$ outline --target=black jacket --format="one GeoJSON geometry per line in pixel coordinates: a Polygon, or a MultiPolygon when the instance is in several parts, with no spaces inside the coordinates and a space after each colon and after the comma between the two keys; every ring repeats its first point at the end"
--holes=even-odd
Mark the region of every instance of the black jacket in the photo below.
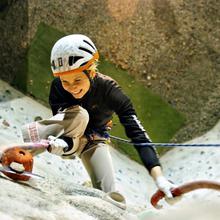
{"type": "MultiPolygon", "coordinates": [[[[73,105],[80,105],[88,111],[90,119],[87,127],[86,132],[96,131],[101,134],[105,131],[105,126],[112,118],[113,113],[117,114],[121,123],[124,126],[126,134],[134,143],[147,143],[151,142],[148,137],[146,132],[140,123],[136,115],[136,113],[129,98],[125,95],[118,84],[111,78],[100,73],[97,73],[96,77],[91,81],[91,85],[90,89],[82,99],[76,99],[68,92],[63,88],[61,82],[59,78],[55,78],[52,83],[50,91],[49,101],[53,114],[53,115],[57,114],[58,110],[62,110],[73,105]]],[[[145,166],[149,171],[155,166],[160,165],[156,150],[151,146],[135,146],[145,166]]]]}

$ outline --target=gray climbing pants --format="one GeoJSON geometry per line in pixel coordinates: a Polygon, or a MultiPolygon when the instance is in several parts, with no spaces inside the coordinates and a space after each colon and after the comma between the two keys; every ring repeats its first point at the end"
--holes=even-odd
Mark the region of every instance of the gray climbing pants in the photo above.
{"type": "Polygon", "coordinates": [[[88,123],[89,119],[89,115],[87,111],[83,108],[77,105],[65,109],[52,117],[51,118],[33,122],[22,127],[22,133],[24,142],[36,142],[42,139],[47,139],[51,135],[57,137],[64,136],[72,138],[74,145],[70,153],[68,150],[68,155],[75,153],[79,155],[85,145],[80,145],[80,140],[84,133],[88,123]]]}
{"type": "Polygon", "coordinates": [[[111,156],[109,150],[109,145],[106,144],[101,142],[97,142],[90,146],[82,152],[80,157],[81,157],[83,163],[91,179],[93,187],[101,190],[105,192],[113,192],[116,190],[115,187],[115,182],[114,173],[111,156]]]}
{"type": "MultiPolygon", "coordinates": [[[[42,139],[47,139],[51,135],[58,137],[62,135],[72,138],[74,145],[70,152],[69,150],[67,153],[68,155],[72,154],[80,157],[91,179],[93,187],[101,190],[105,192],[110,192],[115,191],[115,187],[114,172],[111,157],[109,151],[109,145],[104,143],[103,137],[101,140],[98,138],[93,141],[88,143],[88,142],[84,135],[87,125],[89,121],[89,114],[85,109],[80,106],[72,106],[72,107],[65,109],[52,117],[51,118],[33,122],[22,127],[22,132],[23,138],[25,142],[34,142],[38,141],[42,139]]],[[[67,158],[64,153],[61,157],[69,159],[72,157],[67,156],[67,158]]],[[[34,153],[34,154],[41,153],[41,152],[34,153]]]]}

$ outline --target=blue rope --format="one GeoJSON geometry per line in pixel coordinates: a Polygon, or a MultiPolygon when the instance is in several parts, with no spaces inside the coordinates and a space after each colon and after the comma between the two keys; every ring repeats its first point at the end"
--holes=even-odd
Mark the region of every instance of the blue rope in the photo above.
{"type": "Polygon", "coordinates": [[[208,144],[202,143],[196,143],[192,144],[188,143],[190,144],[180,143],[152,143],[154,142],[150,143],[149,142],[141,143],[135,143],[125,139],[110,135],[109,135],[112,139],[132,145],[139,146],[153,146],[160,147],[158,146],[163,147],[220,147],[220,143],[212,144],[206,143],[208,144]]]}

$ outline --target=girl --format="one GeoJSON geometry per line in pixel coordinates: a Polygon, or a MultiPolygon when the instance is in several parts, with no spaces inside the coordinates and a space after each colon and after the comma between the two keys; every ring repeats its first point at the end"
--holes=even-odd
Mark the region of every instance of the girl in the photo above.
{"type": "Polygon", "coordinates": [[[25,141],[36,141],[42,139],[48,138],[50,142],[49,152],[62,156],[64,158],[70,158],[76,155],[80,157],[91,178],[93,187],[105,191],[107,199],[122,208],[126,208],[124,197],[116,191],[115,185],[114,174],[112,163],[108,148],[108,143],[109,139],[107,131],[111,126],[112,113],[116,113],[125,129],[127,137],[131,139],[140,157],[159,189],[165,193],[168,198],[173,198],[170,189],[174,186],[163,176],[158,157],[156,151],[153,146],[145,146],[142,144],[151,142],[146,132],[138,119],[135,111],[129,98],[123,92],[119,85],[111,78],[102,74],[97,71],[97,64],[99,57],[98,51],[92,41],[86,35],[74,34],[62,38],[56,42],[52,49],[51,56],[51,65],[53,74],[56,78],[52,82],[49,99],[49,102],[54,116],[49,119],[36,122],[26,125],[23,129],[23,136],[25,141]]]}

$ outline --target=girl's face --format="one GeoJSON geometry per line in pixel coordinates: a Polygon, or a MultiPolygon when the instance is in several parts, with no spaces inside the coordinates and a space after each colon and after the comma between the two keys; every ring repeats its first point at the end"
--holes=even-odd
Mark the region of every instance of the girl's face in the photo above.
{"type": "Polygon", "coordinates": [[[88,78],[85,73],[81,72],[77,73],[76,73],[60,76],[60,78],[61,82],[64,89],[70,93],[71,93],[74,98],[79,99],[83,97],[88,91],[90,87],[90,82],[88,78]]]}

